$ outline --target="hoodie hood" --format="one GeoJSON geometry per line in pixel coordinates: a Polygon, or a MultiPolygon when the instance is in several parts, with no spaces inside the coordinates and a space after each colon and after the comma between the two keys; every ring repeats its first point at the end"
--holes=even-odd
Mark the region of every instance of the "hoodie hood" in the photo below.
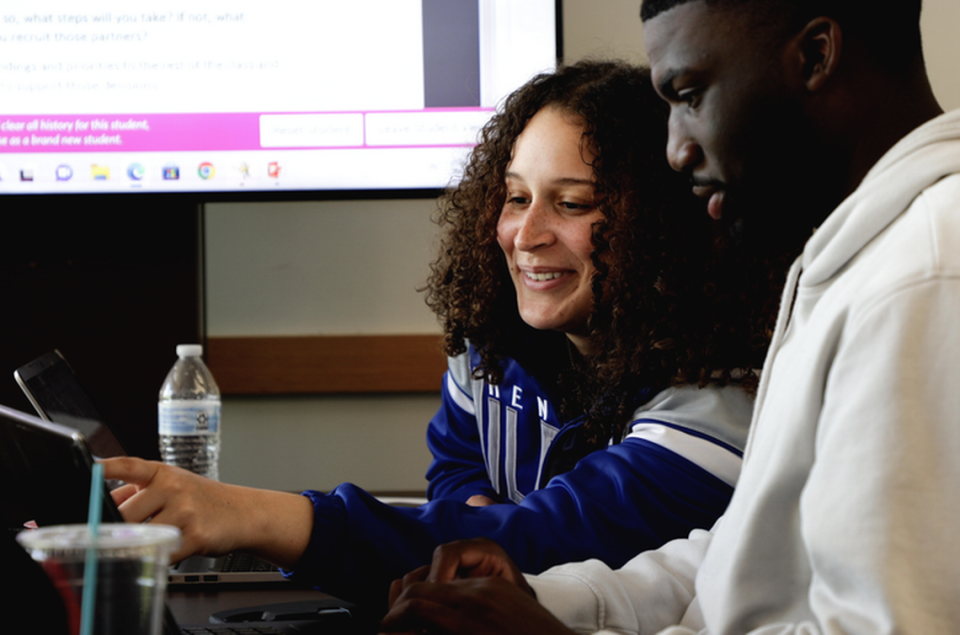
{"type": "Polygon", "coordinates": [[[904,211],[919,193],[943,177],[960,171],[960,135],[957,131],[960,120],[960,109],[937,117],[919,127],[895,144],[870,170],[858,188],[833,211],[807,243],[802,256],[803,273],[799,281],[800,286],[811,287],[821,284],[836,275],[856,254],[904,211]]]}

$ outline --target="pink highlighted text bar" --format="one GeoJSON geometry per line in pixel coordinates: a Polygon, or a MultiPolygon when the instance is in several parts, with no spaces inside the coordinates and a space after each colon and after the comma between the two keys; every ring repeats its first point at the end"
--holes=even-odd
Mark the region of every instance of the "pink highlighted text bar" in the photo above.
{"type": "Polygon", "coordinates": [[[479,130],[493,113],[492,109],[481,108],[443,109],[438,120],[437,110],[417,111],[336,113],[244,113],[68,115],[32,116],[0,115],[0,153],[89,152],[220,151],[226,150],[356,148],[469,146],[475,144],[479,130]]]}

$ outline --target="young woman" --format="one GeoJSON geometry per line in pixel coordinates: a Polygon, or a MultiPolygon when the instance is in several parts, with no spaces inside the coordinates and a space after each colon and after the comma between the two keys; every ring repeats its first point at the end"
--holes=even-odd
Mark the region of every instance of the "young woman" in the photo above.
{"type": "Polygon", "coordinates": [[[108,461],[106,475],[129,483],[114,494],[127,520],[171,523],[182,528],[185,543],[180,555],[250,549],[290,569],[293,576],[341,597],[383,603],[391,580],[428,561],[435,546],[457,538],[487,536],[501,543],[524,571],[536,572],[556,563],[595,557],[617,567],[636,553],[710,524],[724,511],[735,484],[752,405],[749,391],[766,342],[766,318],[776,306],[758,269],[726,261],[687,186],[665,163],[666,108],[654,94],[647,71],[616,63],[585,62],[537,77],[512,95],[484,131],[459,184],[441,201],[442,246],[427,286],[427,300],[443,322],[450,367],[444,379],[442,407],[428,428],[428,442],[435,458],[428,472],[430,503],[418,508],[392,508],[349,483],[328,494],[308,492],[298,496],[215,483],[159,464],[126,459],[108,461]]]}

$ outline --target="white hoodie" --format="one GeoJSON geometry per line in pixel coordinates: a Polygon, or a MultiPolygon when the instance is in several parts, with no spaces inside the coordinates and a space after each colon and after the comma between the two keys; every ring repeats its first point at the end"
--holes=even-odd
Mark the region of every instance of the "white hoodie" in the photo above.
{"type": "Polygon", "coordinates": [[[561,566],[530,580],[541,602],[574,630],[680,634],[907,633],[934,635],[960,632],[960,110],[928,122],[900,141],[873,167],[857,190],[827,218],[791,269],[774,338],[766,360],[742,473],[729,509],[711,532],[699,532],[640,555],[615,572],[594,561],[561,566]]]}

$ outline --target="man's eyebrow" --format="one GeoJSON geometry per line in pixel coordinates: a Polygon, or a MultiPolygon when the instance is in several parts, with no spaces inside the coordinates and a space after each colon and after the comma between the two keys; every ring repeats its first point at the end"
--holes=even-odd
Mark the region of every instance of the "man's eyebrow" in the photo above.
{"type": "Polygon", "coordinates": [[[669,94],[673,94],[673,81],[679,76],[689,71],[685,68],[676,68],[674,69],[670,69],[665,72],[656,85],[656,89],[661,95],[665,96],[669,94]]]}

